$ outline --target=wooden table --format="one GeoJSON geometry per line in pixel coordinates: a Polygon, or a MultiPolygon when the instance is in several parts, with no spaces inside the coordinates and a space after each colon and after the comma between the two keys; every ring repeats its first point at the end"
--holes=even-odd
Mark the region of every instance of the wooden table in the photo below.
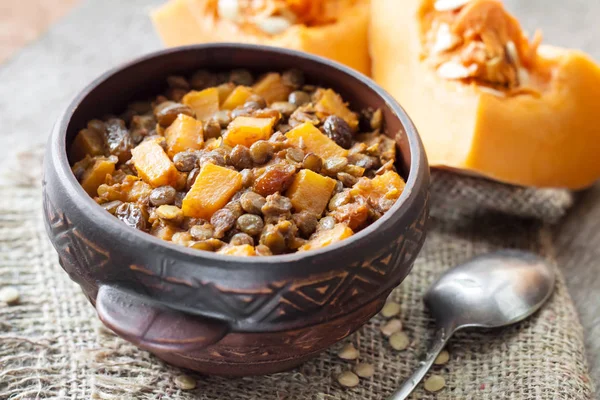
{"type": "MultiPolygon", "coordinates": [[[[146,16],[148,10],[164,0],[88,0],[79,5],[77,0],[22,0],[18,2],[3,1],[0,7],[0,62],[25,43],[44,31],[46,26],[55,23],[46,34],[17,53],[0,67],[0,119],[3,131],[0,135],[0,183],[11,179],[9,166],[14,165],[14,155],[18,149],[26,150],[44,142],[53,122],[72,96],[91,79],[110,67],[135,56],[161,47],[146,16]],[[66,17],[56,23],[55,20],[74,5],[78,6],[66,17]]],[[[600,185],[578,195],[578,202],[566,219],[555,230],[558,259],[564,272],[586,333],[588,356],[593,379],[600,384],[600,308],[598,299],[600,291],[600,185]]],[[[509,7],[523,20],[524,26],[532,32],[537,27],[543,28],[546,42],[584,49],[600,60],[600,25],[596,22],[600,12],[600,0],[507,0],[509,7]]],[[[21,172],[30,170],[35,166],[25,161],[21,172]]]]}

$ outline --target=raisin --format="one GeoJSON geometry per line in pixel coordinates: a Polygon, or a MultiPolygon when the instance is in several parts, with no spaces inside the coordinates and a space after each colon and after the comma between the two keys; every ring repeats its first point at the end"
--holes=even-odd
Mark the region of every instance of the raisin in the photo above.
{"type": "Polygon", "coordinates": [[[141,230],[147,230],[147,217],[145,212],[140,205],[132,203],[124,203],[117,207],[115,212],[115,216],[129,226],[141,230]]]}
{"type": "Polygon", "coordinates": [[[125,162],[131,158],[131,150],[134,144],[131,136],[125,125],[125,121],[118,119],[111,119],[106,122],[105,138],[110,154],[117,156],[120,162],[125,162]]]}
{"type": "Polygon", "coordinates": [[[326,135],[340,146],[345,149],[349,149],[352,145],[353,137],[352,131],[349,125],[341,118],[332,114],[331,116],[326,117],[323,127],[326,135]]]}
{"type": "Polygon", "coordinates": [[[289,164],[277,164],[268,166],[263,174],[256,178],[253,186],[253,190],[260,195],[265,196],[273,194],[277,192],[282,192],[286,190],[292,182],[296,169],[295,167],[289,164]]]}

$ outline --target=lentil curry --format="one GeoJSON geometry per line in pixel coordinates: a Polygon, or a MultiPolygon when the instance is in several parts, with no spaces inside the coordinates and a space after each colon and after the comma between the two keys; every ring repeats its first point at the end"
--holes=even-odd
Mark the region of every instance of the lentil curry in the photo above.
{"type": "Polygon", "coordinates": [[[303,74],[295,70],[268,73],[256,78],[249,70],[237,69],[225,74],[200,70],[190,77],[170,76],[166,92],[149,101],[133,102],[122,115],[91,121],[76,136],[69,153],[73,172],[87,193],[108,212],[127,225],[168,241],[196,249],[231,255],[262,256],[317,249],[347,238],[375,221],[391,208],[404,189],[404,181],[395,170],[396,143],[383,133],[382,110],[351,111],[338,93],[331,89],[305,84],[303,74]]]}

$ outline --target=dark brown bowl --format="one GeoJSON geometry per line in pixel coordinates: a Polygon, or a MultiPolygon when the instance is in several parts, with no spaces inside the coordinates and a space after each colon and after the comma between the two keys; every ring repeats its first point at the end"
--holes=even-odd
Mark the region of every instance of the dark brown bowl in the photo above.
{"type": "Polygon", "coordinates": [[[44,209],[47,232],[59,255],[61,265],[94,304],[101,320],[119,335],[173,364],[210,374],[245,375],[273,373],[296,366],[352,333],[379,311],[390,291],[400,283],[409,272],[425,238],[428,213],[429,170],[425,153],[415,128],[407,115],[392,97],[365,76],[331,61],[303,53],[267,47],[236,44],[213,44],[170,49],[148,55],[102,75],[80,93],[58,120],[50,137],[44,164],[44,209]],[[233,257],[190,249],[172,244],[126,226],[101,208],[83,190],[71,172],[66,150],[77,132],[92,118],[122,111],[128,102],[159,92],[167,74],[187,74],[199,68],[227,69],[246,67],[257,72],[298,68],[304,71],[309,82],[335,88],[356,110],[367,107],[382,108],[389,135],[396,140],[399,150],[398,170],[407,178],[406,188],[392,209],[375,223],[348,239],[320,250],[268,257],[233,257]]]}

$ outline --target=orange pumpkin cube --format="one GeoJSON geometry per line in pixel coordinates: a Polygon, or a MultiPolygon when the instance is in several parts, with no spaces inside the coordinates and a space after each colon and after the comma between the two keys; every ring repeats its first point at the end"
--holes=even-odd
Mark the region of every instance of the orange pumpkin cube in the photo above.
{"type": "Polygon", "coordinates": [[[337,182],[329,177],[326,177],[307,169],[303,169],[297,173],[292,184],[285,195],[291,199],[292,205],[297,212],[302,211],[307,211],[318,216],[322,214],[330,199],[337,182]]]}
{"type": "Polygon", "coordinates": [[[339,156],[343,157],[347,156],[348,151],[338,145],[313,125],[307,122],[298,126],[286,133],[286,137],[296,146],[300,146],[301,139],[306,150],[316,154],[324,159],[335,156],[339,156]]]}
{"type": "Polygon", "coordinates": [[[243,105],[246,101],[253,93],[251,88],[244,86],[237,86],[227,97],[223,103],[221,108],[228,110],[232,110],[238,107],[243,105]]]}
{"type": "Polygon", "coordinates": [[[166,185],[174,185],[178,177],[178,172],[173,163],[158,142],[153,140],[149,140],[144,142],[132,149],[132,161],[139,175],[143,181],[154,187],[166,185]]]}
{"type": "Polygon", "coordinates": [[[259,140],[266,140],[271,136],[275,120],[272,118],[237,117],[229,124],[227,132],[224,137],[224,142],[228,145],[232,147],[236,145],[242,145],[249,147],[255,142],[259,140]]]}
{"type": "Polygon", "coordinates": [[[366,198],[371,205],[375,207],[380,207],[382,199],[394,201],[399,198],[405,186],[405,181],[395,171],[386,171],[384,174],[377,176],[372,179],[369,179],[365,177],[359,179],[357,183],[352,187],[351,193],[355,195],[360,195],[366,198]]]}
{"type": "Polygon", "coordinates": [[[292,88],[284,84],[281,75],[278,73],[268,73],[257,82],[254,84],[253,89],[254,93],[261,96],[269,105],[274,102],[281,101],[287,101],[289,95],[292,91],[292,88]]]}
{"type": "Polygon", "coordinates": [[[312,235],[308,242],[306,243],[297,250],[301,251],[305,251],[322,248],[352,236],[353,232],[347,225],[342,223],[338,223],[331,229],[321,230],[312,235]]]}
{"type": "Polygon", "coordinates": [[[165,131],[165,136],[168,148],[167,153],[171,157],[180,152],[188,150],[198,150],[202,149],[204,140],[203,137],[203,126],[201,121],[184,114],[179,114],[175,120],[165,131]]]}
{"type": "Polygon", "coordinates": [[[351,111],[344,102],[340,95],[331,89],[320,89],[316,94],[317,102],[315,106],[318,118],[324,118],[330,115],[335,115],[345,120],[352,129],[357,130],[359,122],[357,114],[351,111]]]}
{"type": "Polygon", "coordinates": [[[81,180],[81,184],[85,191],[92,197],[97,195],[97,191],[100,185],[104,184],[106,181],[106,177],[115,171],[115,165],[117,160],[112,158],[97,157],[92,165],[86,169],[81,180]]]}
{"type": "Polygon", "coordinates": [[[182,98],[182,103],[188,106],[194,110],[197,119],[204,121],[208,119],[218,111],[219,111],[219,90],[213,87],[200,91],[191,91],[182,98]]]}
{"type": "Polygon", "coordinates": [[[184,216],[204,219],[209,220],[216,211],[224,207],[234,194],[242,188],[242,177],[239,172],[209,163],[203,166],[192,187],[183,200],[182,205],[184,216]]]}
{"type": "Polygon", "coordinates": [[[104,155],[104,139],[98,131],[90,129],[82,129],[76,136],[70,148],[70,158],[73,163],[82,159],[87,155],[94,156],[99,156],[104,155]]]}
{"type": "Polygon", "coordinates": [[[231,245],[222,247],[217,253],[221,254],[239,256],[256,256],[255,248],[253,246],[246,244],[242,245],[231,245]]]}

